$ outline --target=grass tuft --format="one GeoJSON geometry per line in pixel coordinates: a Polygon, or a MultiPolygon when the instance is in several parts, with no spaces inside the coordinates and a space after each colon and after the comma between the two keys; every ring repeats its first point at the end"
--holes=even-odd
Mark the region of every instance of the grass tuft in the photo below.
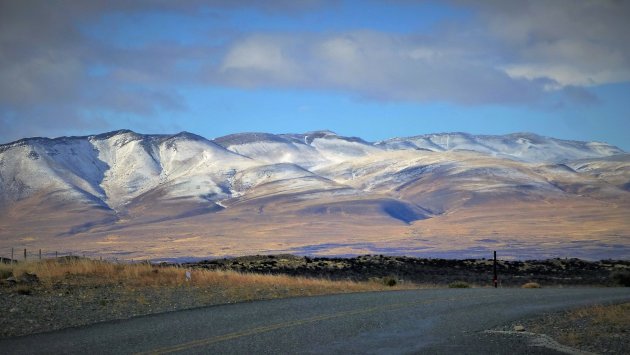
{"type": "Polygon", "coordinates": [[[468,283],[463,281],[456,281],[451,283],[447,286],[450,288],[469,288],[472,286],[468,283]]]}
{"type": "Polygon", "coordinates": [[[396,277],[392,276],[388,276],[386,277],[373,277],[369,278],[369,281],[373,283],[390,287],[395,287],[398,283],[398,281],[396,277]]]}
{"type": "Polygon", "coordinates": [[[386,278],[386,280],[384,280],[384,284],[387,286],[392,287],[396,286],[397,282],[398,281],[394,278],[393,278],[389,277],[391,278],[386,278]]]}
{"type": "Polygon", "coordinates": [[[537,288],[541,288],[541,285],[539,283],[533,282],[529,282],[522,285],[521,288],[530,289],[537,288]]]}
{"type": "Polygon", "coordinates": [[[12,276],[13,276],[13,274],[12,270],[3,268],[1,269],[0,270],[0,280],[2,279],[6,279],[12,276]]]}

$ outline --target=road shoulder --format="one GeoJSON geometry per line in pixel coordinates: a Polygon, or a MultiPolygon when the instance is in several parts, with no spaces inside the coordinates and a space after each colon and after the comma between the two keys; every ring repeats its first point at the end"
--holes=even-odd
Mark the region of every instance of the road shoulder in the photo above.
{"type": "Polygon", "coordinates": [[[548,313],[537,317],[513,323],[486,332],[510,336],[517,336],[528,337],[533,346],[542,346],[560,351],[569,354],[615,354],[630,353],[630,303],[606,305],[597,305],[579,308],[567,311],[548,313]]]}

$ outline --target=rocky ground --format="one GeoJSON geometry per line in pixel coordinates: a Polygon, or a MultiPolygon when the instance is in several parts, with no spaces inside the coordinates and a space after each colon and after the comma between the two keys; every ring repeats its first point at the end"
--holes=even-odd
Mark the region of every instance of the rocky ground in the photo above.
{"type": "MultiPolygon", "coordinates": [[[[426,259],[377,255],[369,255],[350,258],[334,258],[302,257],[290,255],[269,255],[267,256],[251,256],[227,259],[217,259],[185,264],[190,267],[217,270],[232,270],[244,272],[283,274],[295,276],[322,277],[336,280],[345,279],[364,281],[372,278],[393,277],[397,279],[420,284],[447,285],[460,280],[477,286],[491,286],[493,278],[493,260],[481,259],[456,260],[450,259],[426,259]]],[[[608,260],[591,262],[578,259],[553,259],[536,261],[498,261],[497,269],[500,286],[520,286],[529,282],[534,282],[544,286],[612,286],[617,284],[616,275],[630,272],[630,261],[618,261],[608,260]]]]}
{"type": "Polygon", "coordinates": [[[530,332],[537,334],[545,334],[561,344],[572,348],[591,353],[600,354],[630,354],[630,303],[614,305],[600,305],[582,308],[565,312],[552,313],[501,327],[499,331],[507,331],[530,332]]]}
{"type": "Polygon", "coordinates": [[[50,287],[39,284],[21,285],[12,286],[5,283],[0,286],[0,307],[3,311],[0,317],[0,338],[36,333],[118,319],[125,319],[141,315],[166,312],[203,306],[237,302],[221,290],[197,287],[143,287],[131,288],[121,285],[94,285],[80,286],[73,282],[61,282],[50,287]]]}

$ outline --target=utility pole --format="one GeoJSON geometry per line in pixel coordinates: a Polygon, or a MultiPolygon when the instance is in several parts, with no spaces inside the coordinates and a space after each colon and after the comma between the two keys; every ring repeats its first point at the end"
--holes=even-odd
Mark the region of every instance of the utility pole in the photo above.
{"type": "Polygon", "coordinates": [[[494,275],[493,279],[494,287],[497,288],[498,286],[497,267],[497,253],[498,252],[494,251],[494,260],[493,265],[494,275]]]}

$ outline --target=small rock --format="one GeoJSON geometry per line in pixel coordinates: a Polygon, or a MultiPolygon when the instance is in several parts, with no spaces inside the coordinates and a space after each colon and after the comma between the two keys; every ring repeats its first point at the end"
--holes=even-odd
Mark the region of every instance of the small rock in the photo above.
{"type": "Polygon", "coordinates": [[[521,332],[525,331],[525,327],[521,325],[515,325],[513,329],[517,332],[521,332]]]}
{"type": "Polygon", "coordinates": [[[9,313],[14,313],[19,312],[19,309],[15,307],[13,309],[12,307],[9,311],[9,313]]]}
{"type": "Polygon", "coordinates": [[[19,277],[20,284],[21,283],[30,284],[34,284],[39,283],[39,279],[37,275],[33,273],[24,273],[23,275],[19,277]]]}

